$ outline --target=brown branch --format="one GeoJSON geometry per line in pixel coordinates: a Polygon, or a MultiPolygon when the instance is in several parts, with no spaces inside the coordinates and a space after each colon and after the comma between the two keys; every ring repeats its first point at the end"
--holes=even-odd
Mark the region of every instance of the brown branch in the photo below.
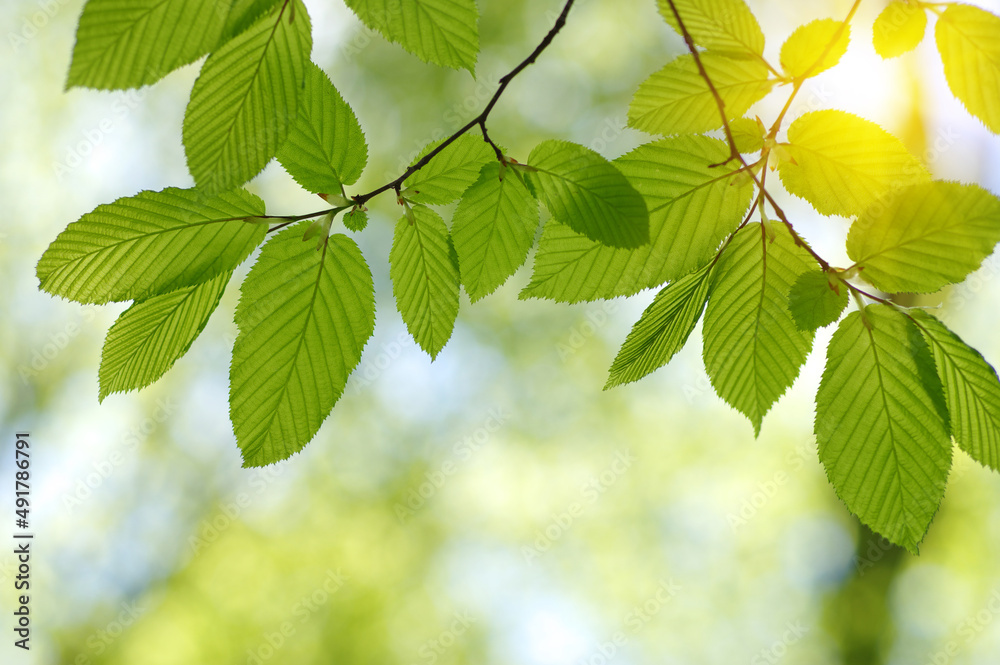
{"type": "Polygon", "coordinates": [[[503,162],[504,156],[500,148],[490,139],[486,126],[486,120],[511,81],[526,68],[535,62],[538,57],[551,43],[564,26],[569,12],[575,0],[567,0],[554,25],[534,50],[510,72],[500,78],[498,88],[481,113],[442,142],[417,162],[406,169],[404,173],[394,180],[368,193],[351,197],[354,204],[360,206],[375,196],[393,189],[398,195],[404,181],[425,166],[438,154],[471,129],[477,126],[481,129],[484,141],[492,147],[498,159],[503,162]]]}
{"type": "MultiPolygon", "coordinates": [[[[505,161],[503,153],[497,144],[490,138],[486,125],[486,121],[510,82],[527,67],[535,62],[538,57],[550,44],[565,25],[567,16],[575,0],[567,0],[553,26],[532,52],[512,70],[500,78],[498,88],[481,113],[438,145],[420,160],[406,169],[402,175],[380,187],[367,193],[349,198],[352,206],[333,208],[299,215],[265,215],[233,218],[219,221],[234,221],[244,219],[274,219],[287,220],[267,230],[269,234],[295,222],[323,215],[331,212],[335,213],[354,206],[361,206],[374,197],[392,189],[399,195],[403,181],[424,167],[437,155],[460,137],[476,126],[480,127],[484,141],[490,145],[501,162],[505,161]]],[[[283,8],[288,5],[290,0],[286,0],[283,8]]]]}
{"type": "MultiPolygon", "coordinates": [[[[829,270],[829,263],[813,250],[805,240],[796,231],[784,212],[764,186],[762,180],[753,172],[737,149],[725,109],[725,103],[718,92],[702,63],[698,50],[677,9],[674,0],[668,0],[685,42],[696,63],[700,74],[705,81],[714,99],[722,120],[723,127],[730,149],[730,157],[724,162],[711,166],[718,166],[737,159],[752,177],[759,191],[771,206],[779,218],[789,231],[797,245],[805,249],[818,263],[825,270],[829,270]]],[[[852,9],[849,18],[856,10],[860,0],[856,0],[855,5],[852,9]]],[[[762,159],[766,169],[766,147],[762,159]]],[[[763,209],[763,200],[760,207],[763,209]]]]}
{"type": "Polygon", "coordinates": [[[694,59],[700,74],[706,83],[715,101],[722,119],[723,127],[730,150],[730,157],[724,162],[712,166],[719,166],[734,160],[739,160],[746,166],[745,162],[737,149],[725,109],[725,103],[704,67],[700,55],[688,30],[673,0],[668,0],[669,5],[688,48],[694,59]]]}

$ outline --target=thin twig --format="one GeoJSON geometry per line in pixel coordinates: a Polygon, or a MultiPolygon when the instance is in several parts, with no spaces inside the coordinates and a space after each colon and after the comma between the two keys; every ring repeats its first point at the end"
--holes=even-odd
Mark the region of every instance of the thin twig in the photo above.
{"type": "Polygon", "coordinates": [[[442,142],[417,162],[409,167],[403,174],[394,180],[368,193],[352,197],[354,204],[360,206],[379,194],[391,190],[395,191],[399,194],[403,181],[424,167],[438,154],[461,136],[476,126],[480,127],[485,142],[491,146],[500,161],[504,161],[504,154],[488,135],[486,121],[498,101],[511,81],[526,68],[537,60],[539,55],[550,45],[554,38],[565,25],[566,18],[575,0],[567,0],[553,26],[532,53],[507,74],[500,78],[498,88],[481,113],[442,142]]]}
{"type": "Polygon", "coordinates": [[[793,239],[798,246],[804,249],[814,258],[824,271],[829,271],[830,267],[829,263],[813,249],[809,244],[794,228],[782,209],[766,189],[762,189],[761,191],[776,214],[792,235],[793,239]]]}
{"type": "Polygon", "coordinates": [[[897,303],[892,302],[891,300],[882,298],[874,295],[850,283],[845,280],[841,279],[841,283],[845,284],[852,292],[868,298],[873,301],[883,304],[889,305],[894,307],[898,307],[897,303]]]}
{"type": "Polygon", "coordinates": [[[700,74],[705,81],[714,99],[722,117],[723,127],[730,150],[730,157],[724,162],[711,166],[719,166],[734,160],[739,160],[746,166],[745,162],[737,149],[725,109],[725,103],[704,67],[699,53],[690,34],[681,17],[674,0],[668,0],[672,12],[677,22],[689,51],[693,57],[700,74]]]}
{"type": "MultiPolygon", "coordinates": [[[[367,193],[351,197],[352,206],[362,207],[367,201],[384,192],[394,190],[399,196],[402,184],[406,179],[424,167],[437,155],[460,137],[476,126],[480,127],[484,141],[492,147],[499,161],[504,162],[505,158],[501,149],[490,137],[485,122],[511,81],[526,68],[535,62],[538,57],[550,44],[565,25],[567,16],[575,0],[567,0],[553,26],[532,52],[511,71],[500,78],[498,88],[481,113],[438,145],[420,160],[406,169],[402,175],[380,187],[367,193]]],[[[286,221],[269,229],[269,234],[298,221],[345,209],[346,208],[329,208],[324,210],[298,215],[265,215],[233,218],[219,221],[234,221],[244,219],[280,219],[286,221]]],[[[286,7],[290,0],[285,0],[286,7]]]]}
{"type": "Polygon", "coordinates": [[[792,92],[768,133],[768,138],[775,138],[795,98],[800,91],[804,83],[826,58],[849,25],[860,6],[861,0],[855,0],[854,4],[826,47],[819,57],[803,74],[795,79],[792,92]]]}
{"type": "MultiPolygon", "coordinates": [[[[737,149],[725,109],[725,103],[715,87],[703,65],[698,51],[691,36],[680,15],[673,0],[668,0],[685,42],[696,63],[700,74],[705,81],[713,97],[722,120],[723,127],[730,149],[730,157],[723,164],[733,160],[738,160],[752,177],[758,189],[774,210],[776,214],[789,231],[797,245],[805,249],[818,263],[825,270],[829,270],[829,263],[812,249],[806,241],[796,231],[784,212],[766,189],[761,180],[748,165],[737,149]]],[[[861,0],[857,0],[849,16],[852,16],[861,0]]]]}

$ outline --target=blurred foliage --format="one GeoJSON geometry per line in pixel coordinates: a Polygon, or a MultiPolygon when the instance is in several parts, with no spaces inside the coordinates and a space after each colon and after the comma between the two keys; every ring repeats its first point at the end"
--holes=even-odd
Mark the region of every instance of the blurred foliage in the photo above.
{"type": "MultiPolygon", "coordinates": [[[[4,452],[14,427],[32,432],[36,542],[33,650],[27,656],[3,640],[0,662],[52,664],[419,663],[924,663],[943,653],[955,663],[993,663],[999,647],[1000,482],[957,451],[947,497],[918,558],[881,545],[840,506],[815,456],[810,390],[792,389],[755,441],[745,421],[713,395],[694,347],[642,384],[600,392],[613,353],[651,296],[573,307],[515,300],[527,271],[480,304],[463,307],[454,340],[433,364],[408,338],[390,299],[380,295],[376,333],[343,400],[308,449],[287,462],[260,470],[242,471],[226,415],[226,382],[235,287],[190,353],[153,388],[98,403],[95,371],[102,337],[118,311],[81,307],[37,293],[33,265],[54,233],[94,205],[130,191],[189,183],[178,136],[195,65],[137,93],[61,93],[81,2],[20,0],[0,8],[2,34],[18,34],[41,12],[45,23],[23,44],[5,43],[0,171],[2,303],[0,386],[4,452]],[[54,168],[87,141],[97,131],[101,139],[61,178],[54,168]]],[[[425,64],[366,31],[339,2],[308,2],[318,32],[314,56],[355,109],[369,139],[373,162],[358,189],[379,186],[428,141],[477,113],[497,79],[540,40],[561,2],[481,1],[479,78],[425,64]]],[[[519,158],[544,137],[573,139],[614,158],[642,140],[623,125],[630,93],[681,45],[646,0],[580,2],[553,48],[513,86],[492,118],[491,134],[519,158]]],[[[998,188],[989,168],[1000,159],[959,107],[943,106],[940,74],[892,63],[873,81],[824,78],[813,99],[860,100],[857,111],[902,134],[912,149],[939,144],[931,169],[998,188]],[[947,151],[940,147],[943,129],[963,139],[947,151]],[[907,89],[918,75],[927,78],[923,92],[907,89]]],[[[991,263],[946,298],[944,314],[988,357],[999,358],[996,262],[991,263]]],[[[808,18],[844,13],[844,2],[797,3],[751,2],[766,28],[783,37],[808,18]]],[[[293,213],[315,205],[274,165],[252,185],[275,213],[293,213]]],[[[388,199],[375,205],[361,247],[384,267],[396,211],[388,199]]],[[[0,559],[1,611],[12,606],[11,557],[0,559]]],[[[859,14],[855,43],[862,44],[881,2],[859,14]]],[[[816,386],[823,359],[812,356],[798,382],[816,386]]],[[[385,268],[375,274],[377,293],[391,293],[385,268]]],[[[10,478],[11,455],[0,458],[0,477],[10,478]]],[[[821,246],[827,231],[806,226],[821,246]]],[[[810,214],[789,199],[789,215],[810,214]]],[[[866,68],[863,47],[852,71],[866,68]]]]}

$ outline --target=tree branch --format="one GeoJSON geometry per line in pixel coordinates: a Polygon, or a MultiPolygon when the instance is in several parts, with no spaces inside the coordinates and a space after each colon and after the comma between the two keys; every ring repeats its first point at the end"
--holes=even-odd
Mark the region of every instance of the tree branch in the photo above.
{"type": "Polygon", "coordinates": [[[486,126],[486,120],[511,81],[526,68],[535,62],[538,57],[551,43],[564,26],[569,12],[575,0],[567,0],[554,25],[534,50],[511,71],[499,79],[498,88],[481,113],[443,141],[425,156],[411,166],[398,178],[368,193],[351,197],[354,204],[359,206],[381,193],[392,190],[399,194],[403,181],[424,167],[438,154],[471,129],[477,126],[481,129],[484,141],[490,145],[500,161],[504,161],[504,154],[489,136],[486,126]]]}
{"type": "Polygon", "coordinates": [[[669,5],[688,48],[693,57],[700,74],[706,83],[715,101],[722,119],[723,127],[730,149],[730,157],[724,162],[711,166],[719,166],[734,160],[739,160],[746,166],[736,146],[725,110],[725,104],[704,67],[700,55],[688,30],[681,17],[674,0],[668,0],[669,5]]]}
{"type": "MultiPolygon", "coordinates": [[[[796,231],[784,212],[766,189],[762,180],[749,166],[737,149],[725,109],[725,103],[715,87],[703,65],[697,48],[676,7],[674,0],[668,0],[685,42],[696,63],[700,74],[705,81],[715,101],[722,120],[723,127],[730,149],[730,157],[724,162],[712,166],[719,166],[733,160],[738,160],[752,177],[759,191],[771,206],[779,218],[789,231],[796,243],[810,254],[825,271],[830,269],[829,263],[813,250],[805,240],[796,231]]],[[[861,1],[855,0],[855,4],[850,13],[846,22],[850,20],[861,1]]],[[[767,148],[761,156],[763,164],[766,169],[767,148]]],[[[763,200],[760,207],[763,208],[763,200]]]]}

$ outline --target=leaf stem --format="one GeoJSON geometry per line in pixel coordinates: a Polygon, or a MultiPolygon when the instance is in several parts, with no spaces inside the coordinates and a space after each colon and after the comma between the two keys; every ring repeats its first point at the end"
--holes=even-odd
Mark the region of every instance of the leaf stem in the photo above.
{"type": "MultiPolygon", "coordinates": [[[[856,286],[845,280],[841,280],[850,290],[854,294],[856,298],[859,296],[863,296],[873,301],[878,303],[897,307],[897,304],[888,299],[882,298],[874,295],[856,286]]],[[[863,305],[859,302],[859,308],[863,305]]]]}
{"type": "Polygon", "coordinates": [[[860,5],[862,0],[855,0],[847,15],[821,54],[811,66],[800,76],[794,80],[792,92],[768,133],[768,138],[775,138],[795,98],[802,88],[806,80],[812,76],[814,71],[823,63],[850,24],[860,5]]]}
{"type": "MultiPolygon", "coordinates": [[[[725,109],[725,104],[704,67],[694,42],[676,7],[674,0],[667,0],[676,20],[688,49],[695,61],[700,74],[705,81],[713,97],[722,120],[723,127],[730,149],[730,157],[724,162],[711,166],[719,166],[735,159],[740,161],[743,166],[752,177],[760,193],[771,206],[777,216],[788,229],[796,243],[810,254],[825,271],[829,269],[829,263],[814,250],[809,245],[795,229],[782,209],[767,190],[762,179],[749,167],[737,148],[725,109]]],[[[828,45],[827,50],[831,48],[859,7],[861,0],[855,0],[847,18],[832,42],[828,45]]],[[[827,56],[825,51],[813,68],[827,56]]],[[[786,112],[791,103],[791,98],[782,113],[786,112]]],[[[765,164],[766,169],[766,155],[761,154],[765,164]]],[[[798,83],[793,95],[802,84],[798,83]]]]}
{"type": "MultiPolygon", "coordinates": [[[[285,221],[275,226],[268,229],[267,233],[272,233],[296,222],[311,218],[318,217],[327,214],[336,214],[354,206],[345,206],[341,207],[336,207],[300,215],[263,215],[251,217],[253,219],[280,219],[285,221]]],[[[245,217],[233,219],[248,219],[245,217]]]]}

